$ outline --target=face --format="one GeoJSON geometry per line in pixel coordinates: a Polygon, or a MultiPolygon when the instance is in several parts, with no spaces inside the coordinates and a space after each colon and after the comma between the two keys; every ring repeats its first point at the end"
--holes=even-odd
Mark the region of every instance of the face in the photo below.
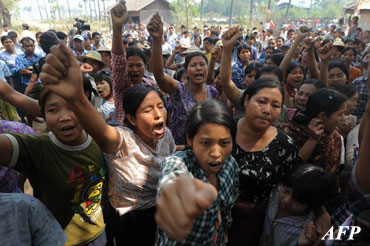
{"type": "Polygon", "coordinates": [[[353,61],[354,63],[355,58],[355,54],[354,54],[353,50],[348,50],[341,55],[341,59],[344,61],[347,66],[349,66],[353,61]]]}
{"type": "Polygon", "coordinates": [[[272,78],[278,81],[280,81],[280,79],[278,75],[274,73],[264,73],[260,75],[259,79],[266,78],[272,78]]]}
{"type": "Polygon", "coordinates": [[[288,35],[287,39],[288,38],[290,40],[294,39],[296,37],[296,33],[294,32],[289,32],[288,35]]]}
{"type": "Polygon", "coordinates": [[[266,66],[277,66],[275,64],[270,58],[266,58],[265,63],[266,66]]]}
{"type": "Polygon", "coordinates": [[[305,109],[308,99],[311,94],[317,90],[315,86],[311,84],[303,84],[299,89],[294,98],[295,102],[295,104],[297,107],[297,109],[304,113],[305,109]]]}
{"type": "Polygon", "coordinates": [[[87,50],[91,45],[91,40],[87,38],[87,39],[84,40],[84,46],[87,50]]]}
{"type": "Polygon", "coordinates": [[[103,62],[107,64],[110,64],[111,60],[111,57],[110,52],[105,51],[101,51],[103,52],[100,52],[103,62]]]}
{"type": "Polygon", "coordinates": [[[219,172],[223,165],[226,158],[231,154],[232,148],[232,137],[230,131],[227,127],[215,124],[205,124],[199,128],[193,139],[187,139],[188,144],[192,147],[195,156],[197,160],[200,167],[209,175],[215,175],[219,172]]]}
{"type": "Polygon", "coordinates": [[[12,40],[10,39],[6,39],[3,44],[4,48],[8,51],[13,51],[14,47],[14,44],[12,40]]]}
{"type": "Polygon", "coordinates": [[[127,38],[128,42],[129,43],[133,42],[133,37],[132,36],[128,36],[127,38]]]}
{"type": "Polygon", "coordinates": [[[336,67],[329,70],[328,75],[328,83],[330,88],[333,84],[346,84],[347,82],[347,78],[345,74],[340,68],[336,67]]]}
{"type": "Polygon", "coordinates": [[[194,42],[195,42],[196,47],[197,46],[200,46],[201,42],[201,38],[199,37],[197,37],[194,42]]]}
{"type": "Polygon", "coordinates": [[[208,52],[209,52],[211,48],[211,43],[210,45],[209,41],[204,41],[203,44],[204,50],[208,52]]]}
{"type": "Polygon", "coordinates": [[[78,39],[74,39],[73,44],[74,44],[74,48],[79,51],[80,51],[84,49],[83,43],[82,41],[78,39]]]}
{"type": "Polygon", "coordinates": [[[86,58],[85,60],[84,58],[84,63],[86,63],[92,66],[93,70],[90,74],[93,75],[102,68],[99,62],[96,61],[92,59],[88,58],[86,58]]]}
{"type": "Polygon", "coordinates": [[[347,42],[345,45],[345,47],[352,47],[353,46],[353,42],[347,42]]]}
{"type": "Polygon", "coordinates": [[[128,74],[132,82],[137,83],[141,82],[142,78],[144,74],[145,68],[145,64],[142,59],[138,56],[129,56],[127,60],[127,64],[128,74]]]}
{"type": "Polygon", "coordinates": [[[283,44],[284,46],[284,41],[281,39],[277,39],[276,42],[277,47],[280,48],[283,44]]]}
{"type": "Polygon", "coordinates": [[[286,81],[289,86],[293,88],[298,88],[303,79],[303,72],[301,68],[299,67],[297,67],[291,71],[288,75],[287,77],[287,81],[286,81]]]}
{"type": "Polygon", "coordinates": [[[102,98],[104,98],[106,100],[110,99],[112,95],[112,90],[111,92],[110,86],[108,82],[104,80],[103,80],[99,82],[96,82],[98,92],[102,98]]]}
{"type": "Polygon", "coordinates": [[[341,51],[337,48],[334,46],[333,48],[333,52],[331,58],[332,59],[339,59],[341,55],[341,51]]]}
{"type": "Polygon", "coordinates": [[[346,104],[344,103],[337,111],[330,115],[330,117],[324,116],[323,117],[323,122],[325,130],[331,132],[342,122],[344,118],[344,114],[346,109],[346,104]]]}
{"type": "Polygon", "coordinates": [[[165,125],[167,116],[167,112],[163,102],[156,91],[150,91],[146,96],[135,113],[137,114],[133,117],[130,115],[127,116],[129,121],[131,125],[135,127],[136,133],[140,136],[142,140],[150,146],[155,146],[156,141],[164,136],[165,132],[165,125]]]}
{"type": "Polygon", "coordinates": [[[271,39],[268,44],[268,45],[273,47],[276,48],[277,46],[276,40],[271,39]]]}
{"type": "Polygon", "coordinates": [[[50,93],[47,97],[45,101],[45,118],[47,126],[52,133],[56,136],[59,141],[67,145],[77,146],[83,144],[86,138],[86,136],[83,132],[82,128],[77,119],[71,108],[63,98],[56,95],[57,94],[50,93]]]}
{"type": "Polygon", "coordinates": [[[357,92],[355,95],[346,101],[346,110],[345,114],[348,115],[353,113],[353,112],[357,107],[357,103],[359,96],[359,95],[357,92]]]}
{"type": "Polygon", "coordinates": [[[301,59],[302,62],[307,62],[308,61],[307,58],[308,58],[307,54],[307,50],[305,48],[302,52],[301,59]]]}
{"type": "Polygon", "coordinates": [[[253,70],[253,71],[246,75],[245,74],[244,81],[247,86],[251,84],[255,79],[256,74],[256,70],[253,70]]]}
{"type": "Polygon", "coordinates": [[[240,58],[241,62],[248,63],[250,58],[250,56],[251,54],[249,49],[244,49],[244,48],[240,51],[239,56],[239,60],[240,58]]]}
{"type": "Polygon", "coordinates": [[[266,49],[265,53],[266,57],[270,56],[272,53],[272,49],[266,49]]]}
{"type": "Polygon", "coordinates": [[[24,48],[26,56],[27,55],[32,55],[34,52],[35,47],[34,42],[30,41],[25,41],[23,45],[21,46],[24,48]]]}
{"type": "Polygon", "coordinates": [[[301,214],[307,210],[309,205],[300,203],[293,198],[293,189],[289,187],[283,186],[281,186],[279,195],[280,197],[280,205],[279,205],[283,210],[287,211],[292,214],[301,214]]]}
{"type": "Polygon", "coordinates": [[[197,83],[197,84],[201,83],[205,83],[207,77],[208,71],[208,67],[206,61],[200,56],[196,56],[192,58],[191,58],[186,71],[190,81],[193,83],[197,83]]]}
{"type": "Polygon", "coordinates": [[[99,44],[101,40],[101,39],[100,35],[96,35],[94,38],[94,42],[95,44],[99,44]]]}
{"type": "Polygon", "coordinates": [[[282,94],[278,88],[263,88],[257,93],[250,98],[251,99],[246,98],[245,103],[245,112],[249,113],[245,115],[245,119],[249,122],[253,129],[264,130],[271,126],[276,120],[279,116],[281,111],[282,103],[282,94]]]}

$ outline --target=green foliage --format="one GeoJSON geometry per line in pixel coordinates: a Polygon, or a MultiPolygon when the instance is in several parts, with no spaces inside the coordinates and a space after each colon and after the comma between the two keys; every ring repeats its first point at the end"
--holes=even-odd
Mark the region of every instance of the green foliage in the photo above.
{"type": "Polygon", "coordinates": [[[170,3],[171,10],[171,14],[174,22],[177,26],[182,25],[187,25],[189,29],[192,26],[196,24],[195,18],[199,17],[200,15],[198,8],[198,5],[195,0],[188,0],[188,17],[187,19],[186,12],[186,1],[184,0],[175,0],[170,3]],[[188,24],[187,22],[188,19],[188,24]]]}

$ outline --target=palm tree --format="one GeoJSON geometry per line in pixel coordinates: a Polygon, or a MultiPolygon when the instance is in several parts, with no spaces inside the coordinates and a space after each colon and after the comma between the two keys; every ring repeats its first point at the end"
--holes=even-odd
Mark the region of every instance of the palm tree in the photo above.
{"type": "Polygon", "coordinates": [[[204,0],[201,0],[201,14],[200,19],[201,25],[203,22],[203,18],[204,4],[204,0]]]}
{"type": "Polygon", "coordinates": [[[72,17],[70,9],[69,0],[66,0],[67,8],[70,20],[71,18],[72,20],[72,17]]]}
{"type": "Polygon", "coordinates": [[[253,5],[254,1],[252,0],[250,0],[250,9],[249,20],[249,24],[252,24],[252,19],[253,9],[253,5]]]}
{"type": "Polygon", "coordinates": [[[39,11],[40,17],[42,21],[43,19],[43,18],[40,6],[39,1],[40,0],[36,0],[39,11]]]}
{"type": "Polygon", "coordinates": [[[289,0],[289,1],[286,12],[285,17],[287,17],[289,13],[290,5],[291,7],[291,1],[293,0],[289,0]]]}
{"type": "Polygon", "coordinates": [[[271,0],[269,0],[268,5],[268,9],[272,8],[271,7],[271,0]]]}
{"type": "Polygon", "coordinates": [[[229,27],[231,27],[232,23],[233,14],[233,10],[234,0],[231,0],[230,14],[229,23],[229,27]]]}
{"type": "Polygon", "coordinates": [[[46,6],[45,0],[43,0],[44,7],[46,15],[46,18],[48,21],[49,17],[48,12],[46,6]]]}

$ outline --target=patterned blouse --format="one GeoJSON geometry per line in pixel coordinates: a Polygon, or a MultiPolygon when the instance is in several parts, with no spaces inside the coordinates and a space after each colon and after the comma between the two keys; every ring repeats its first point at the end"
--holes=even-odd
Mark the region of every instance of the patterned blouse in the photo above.
{"type": "Polygon", "coordinates": [[[232,67],[232,80],[239,89],[242,89],[243,84],[244,80],[245,73],[245,69],[243,65],[240,61],[237,61],[232,67]]]}
{"type": "Polygon", "coordinates": [[[295,165],[303,162],[298,154],[298,150],[292,139],[281,130],[277,128],[277,134],[270,144],[261,151],[249,152],[244,151],[237,143],[233,151],[233,156],[239,164],[240,172],[239,178],[240,182],[239,191],[239,198],[241,201],[259,204],[260,203],[268,199],[272,188],[276,186],[295,165]]]}
{"type": "Polygon", "coordinates": [[[140,210],[149,208],[155,205],[158,181],[161,174],[161,163],[165,157],[175,152],[175,144],[170,131],[166,128],[164,137],[158,140],[155,150],[142,141],[142,139],[130,129],[125,127],[117,127],[121,137],[121,142],[118,151],[113,154],[105,154],[105,158],[107,162],[109,178],[109,190],[108,194],[110,203],[121,216],[128,212],[135,210],[140,210]]]}
{"type": "MultiPolygon", "coordinates": [[[[211,206],[200,216],[195,221],[192,230],[188,236],[183,241],[179,242],[174,241],[167,236],[161,229],[157,229],[155,246],[166,246],[185,245],[189,246],[208,245],[225,245],[225,237],[226,231],[231,225],[231,209],[236,203],[238,191],[238,177],[239,169],[237,164],[233,157],[229,156],[225,161],[218,174],[220,185],[217,198],[211,206]],[[219,221],[219,210],[221,214],[221,223],[219,227],[216,226],[219,221]]],[[[163,172],[159,182],[158,193],[158,197],[164,184],[175,181],[180,174],[187,174],[204,182],[209,183],[206,173],[201,169],[193,152],[190,148],[189,150],[178,152],[166,158],[162,163],[163,172]]]]}
{"type": "MultiPolygon", "coordinates": [[[[196,99],[192,96],[186,87],[185,83],[180,83],[182,82],[177,81],[177,85],[176,94],[174,100],[171,100],[171,109],[172,107],[170,122],[170,128],[175,140],[177,145],[184,145],[185,143],[184,130],[184,126],[187,115],[193,106],[197,103],[196,99]]],[[[209,99],[213,98],[217,98],[218,92],[216,88],[207,84],[207,98],[209,99]]]]}

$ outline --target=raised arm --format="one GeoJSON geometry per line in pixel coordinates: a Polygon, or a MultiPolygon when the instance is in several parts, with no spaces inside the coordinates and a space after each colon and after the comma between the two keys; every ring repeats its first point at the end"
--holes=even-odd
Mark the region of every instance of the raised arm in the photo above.
{"type": "Polygon", "coordinates": [[[51,52],[47,57],[41,73],[40,78],[48,89],[54,93],[64,98],[70,105],[82,127],[92,136],[104,152],[109,153],[113,153],[117,151],[120,143],[120,135],[117,130],[106,123],[101,115],[96,110],[84,94],[82,83],[82,74],[79,66],[71,50],[66,47],[64,43],[60,43],[59,45],[51,48],[51,52]]]}
{"type": "Polygon", "coordinates": [[[240,97],[240,91],[232,80],[231,58],[232,58],[233,47],[235,43],[238,39],[240,35],[240,30],[238,26],[231,28],[222,35],[223,49],[220,68],[220,78],[223,91],[228,99],[234,104],[237,103],[240,97]]]}
{"type": "Polygon", "coordinates": [[[128,16],[127,10],[125,4],[125,2],[121,0],[118,5],[117,5],[111,10],[111,14],[113,30],[112,52],[113,53],[117,55],[122,55],[124,54],[124,50],[122,38],[122,33],[123,25],[126,21],[128,16]]]}
{"type": "Polygon", "coordinates": [[[283,78],[285,75],[285,73],[287,68],[293,57],[295,52],[299,45],[302,40],[309,35],[309,29],[306,27],[302,27],[298,30],[297,31],[297,36],[288,51],[280,65],[280,68],[283,73],[283,78]]]}
{"type": "Polygon", "coordinates": [[[305,45],[305,49],[307,50],[308,64],[308,68],[310,71],[310,78],[313,79],[318,79],[319,77],[319,73],[318,64],[315,57],[314,52],[314,45],[316,40],[311,38],[309,39],[307,39],[304,41],[305,45]]]}
{"type": "Polygon", "coordinates": [[[321,120],[317,118],[315,118],[310,121],[308,128],[309,130],[309,134],[308,138],[305,143],[301,148],[299,151],[299,154],[301,158],[304,162],[307,162],[311,156],[313,151],[315,148],[318,142],[320,141],[322,133],[324,132],[324,126],[321,120]]]}
{"type": "MultiPolygon", "coordinates": [[[[370,192],[370,150],[369,152],[370,146],[370,104],[368,101],[366,108],[365,114],[363,117],[360,128],[359,135],[360,148],[358,164],[356,172],[356,176],[362,188],[366,190],[369,194],[370,192]]],[[[370,91],[370,64],[367,70],[368,78],[367,82],[368,84],[368,88],[370,91]]]]}
{"type": "Polygon", "coordinates": [[[332,42],[330,42],[325,45],[325,46],[318,49],[318,53],[321,60],[320,67],[320,73],[319,80],[325,84],[328,88],[328,75],[329,63],[331,59],[331,56],[334,50],[333,51],[333,46],[332,42]]]}
{"type": "Polygon", "coordinates": [[[220,52],[222,52],[222,49],[220,45],[215,45],[211,50],[211,57],[208,64],[208,69],[207,80],[207,84],[212,85],[214,85],[214,69],[216,61],[216,59],[220,52]]]}
{"type": "Polygon", "coordinates": [[[37,117],[42,117],[39,106],[38,101],[31,98],[23,94],[16,91],[7,83],[0,79],[0,98],[16,107],[16,108],[21,110],[27,113],[37,117]]]}
{"type": "Polygon", "coordinates": [[[173,70],[176,70],[177,68],[176,64],[172,64],[174,63],[174,59],[177,53],[178,55],[181,49],[181,45],[174,47],[174,50],[166,62],[165,67],[165,68],[173,70]]]}
{"type": "Polygon", "coordinates": [[[164,73],[163,66],[162,45],[163,27],[163,23],[158,13],[156,13],[152,18],[149,23],[147,27],[148,30],[153,39],[152,56],[152,61],[153,73],[155,77],[157,83],[161,90],[167,93],[171,96],[175,96],[177,87],[177,82],[173,78],[168,75],[164,73]]]}

